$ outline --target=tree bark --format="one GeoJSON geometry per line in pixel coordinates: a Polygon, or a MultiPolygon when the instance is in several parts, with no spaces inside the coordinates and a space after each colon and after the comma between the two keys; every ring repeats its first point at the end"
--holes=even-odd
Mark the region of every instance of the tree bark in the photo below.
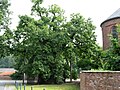
{"type": "Polygon", "coordinates": [[[25,83],[25,73],[23,73],[23,86],[25,83]]]}
{"type": "Polygon", "coordinates": [[[72,82],[72,61],[70,59],[70,82],[72,82]]]}
{"type": "Polygon", "coordinates": [[[38,73],[38,81],[37,81],[39,85],[41,82],[40,73],[39,75],[38,73]]]}

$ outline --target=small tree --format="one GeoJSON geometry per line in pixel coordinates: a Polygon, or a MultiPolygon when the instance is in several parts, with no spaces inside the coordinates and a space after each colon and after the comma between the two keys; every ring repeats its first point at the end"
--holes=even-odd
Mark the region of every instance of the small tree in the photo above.
{"type": "Polygon", "coordinates": [[[71,19],[69,23],[68,21],[65,27],[67,28],[67,33],[69,41],[68,45],[67,43],[66,57],[68,61],[66,62],[69,62],[70,68],[70,73],[71,71],[70,77],[72,81],[72,71],[77,71],[80,67],[81,68],[86,70],[90,69],[94,67],[93,64],[94,66],[93,62],[96,61],[97,49],[99,48],[97,44],[96,43],[95,29],[95,27],[92,23],[90,19],[86,20],[85,19],[84,17],[79,14],[72,14],[71,17],[71,19]],[[77,70],[74,70],[73,67],[73,66],[77,66],[78,68],[76,68],[77,70]]]}

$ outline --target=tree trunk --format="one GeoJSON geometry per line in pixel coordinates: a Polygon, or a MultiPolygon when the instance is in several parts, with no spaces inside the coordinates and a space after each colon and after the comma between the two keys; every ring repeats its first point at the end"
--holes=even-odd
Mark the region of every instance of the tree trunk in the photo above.
{"type": "Polygon", "coordinates": [[[25,73],[23,73],[23,86],[25,83],[25,73]]]}
{"type": "Polygon", "coordinates": [[[72,61],[70,59],[70,82],[72,82],[72,61]]]}
{"type": "Polygon", "coordinates": [[[38,74],[38,79],[37,83],[40,84],[41,82],[40,74],[38,74]]]}

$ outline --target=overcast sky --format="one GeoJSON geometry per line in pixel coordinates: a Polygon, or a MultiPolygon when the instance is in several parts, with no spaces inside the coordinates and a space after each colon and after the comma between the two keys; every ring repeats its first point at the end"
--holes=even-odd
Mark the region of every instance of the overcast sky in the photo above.
{"type": "MultiPolygon", "coordinates": [[[[101,47],[102,45],[102,34],[100,26],[101,22],[102,22],[106,19],[113,13],[118,9],[120,8],[120,0],[44,0],[44,3],[42,3],[46,6],[53,4],[57,4],[58,5],[63,9],[65,10],[65,14],[68,18],[70,14],[75,13],[80,13],[83,17],[87,18],[86,19],[90,17],[92,19],[93,23],[97,28],[96,27],[97,42],[101,47]]],[[[21,15],[30,14],[30,10],[32,5],[31,0],[11,0],[11,9],[13,12],[12,19],[13,17],[12,23],[13,21],[12,28],[15,28],[18,23],[19,20],[18,15],[21,15]]]]}

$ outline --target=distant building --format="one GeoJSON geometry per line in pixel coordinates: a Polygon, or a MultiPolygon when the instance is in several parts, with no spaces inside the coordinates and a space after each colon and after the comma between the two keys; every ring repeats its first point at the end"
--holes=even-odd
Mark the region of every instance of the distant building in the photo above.
{"type": "Polygon", "coordinates": [[[116,24],[120,24],[120,8],[116,11],[109,17],[104,21],[102,22],[100,26],[101,26],[102,30],[103,40],[103,48],[104,50],[108,48],[109,48],[110,44],[110,39],[109,35],[111,34],[113,37],[114,38],[118,38],[118,34],[116,30],[116,24]]]}
{"type": "Polygon", "coordinates": [[[17,71],[13,68],[0,68],[0,72],[14,72],[17,71]]]}
{"type": "Polygon", "coordinates": [[[15,73],[16,70],[13,68],[0,68],[0,80],[11,80],[13,78],[9,77],[14,73],[15,73]]]}

